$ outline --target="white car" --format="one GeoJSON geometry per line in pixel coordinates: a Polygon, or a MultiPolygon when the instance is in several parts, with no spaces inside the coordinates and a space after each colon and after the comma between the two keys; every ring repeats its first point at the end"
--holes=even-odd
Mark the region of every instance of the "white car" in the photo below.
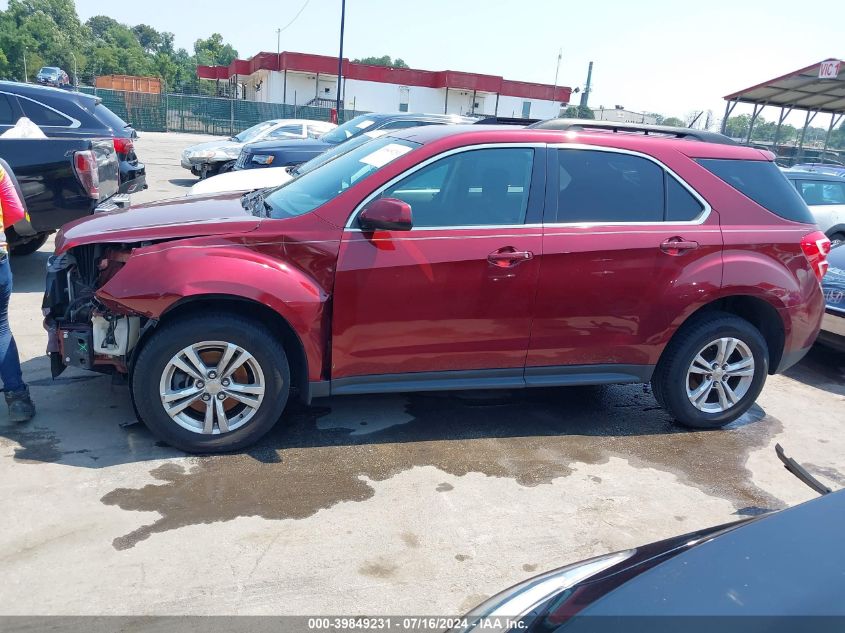
{"type": "Polygon", "coordinates": [[[202,180],[193,185],[187,195],[208,195],[220,193],[253,191],[257,189],[281,186],[301,174],[306,173],[335,158],[389,131],[390,130],[375,130],[352,138],[331,148],[311,160],[296,167],[282,167],[258,169],[238,169],[202,180]]]}
{"type": "Polygon", "coordinates": [[[244,144],[262,141],[285,139],[293,139],[316,138],[338,126],[332,123],[302,119],[274,119],[257,124],[228,139],[219,139],[191,146],[182,151],[181,166],[201,178],[229,171],[233,168],[244,144]]]}
{"type": "Polygon", "coordinates": [[[825,233],[834,245],[841,242],[845,242],[845,177],[808,171],[794,170],[787,169],[782,172],[794,186],[809,208],[815,219],[819,229],[825,233]]]}

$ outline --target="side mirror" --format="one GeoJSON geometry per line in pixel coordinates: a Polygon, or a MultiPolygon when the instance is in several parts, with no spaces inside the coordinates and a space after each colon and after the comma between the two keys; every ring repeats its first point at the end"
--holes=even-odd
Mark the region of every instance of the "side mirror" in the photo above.
{"type": "Polygon", "coordinates": [[[406,231],[412,229],[412,212],[409,204],[401,200],[393,198],[379,198],[367,204],[358,216],[359,225],[362,231],[369,232],[377,230],[385,230],[406,231]]]}

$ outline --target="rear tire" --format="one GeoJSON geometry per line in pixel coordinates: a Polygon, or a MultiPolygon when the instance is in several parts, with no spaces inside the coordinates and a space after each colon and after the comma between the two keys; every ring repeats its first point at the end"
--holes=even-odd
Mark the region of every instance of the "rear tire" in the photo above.
{"type": "Polygon", "coordinates": [[[769,357],[767,345],[761,333],[748,321],[728,313],[714,311],[703,314],[677,332],[665,350],[655,370],[651,383],[655,399],[682,425],[699,429],[713,429],[723,427],[741,416],[752,406],[762,389],[768,373],[769,357]]]}
{"type": "Polygon", "coordinates": [[[132,374],[131,387],[139,416],[155,436],[171,445],[188,452],[213,453],[238,450],[254,443],[274,426],[284,410],[289,395],[290,371],[283,345],[264,326],[253,320],[226,313],[214,313],[189,317],[160,327],[140,351],[132,374]]]}

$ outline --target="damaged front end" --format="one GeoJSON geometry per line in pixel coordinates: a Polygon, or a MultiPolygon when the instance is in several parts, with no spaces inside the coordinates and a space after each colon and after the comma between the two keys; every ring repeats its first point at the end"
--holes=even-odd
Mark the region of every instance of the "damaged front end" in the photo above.
{"type": "Polygon", "coordinates": [[[149,324],[149,319],[129,311],[119,312],[102,304],[96,296],[96,291],[116,275],[131,255],[132,246],[119,244],[90,244],[76,247],[60,254],[51,256],[48,262],[45,293],[42,305],[45,328],[49,334],[47,352],[51,360],[51,371],[54,379],[69,366],[110,374],[128,374],[132,356],[140,338],[142,329],[149,324]]]}

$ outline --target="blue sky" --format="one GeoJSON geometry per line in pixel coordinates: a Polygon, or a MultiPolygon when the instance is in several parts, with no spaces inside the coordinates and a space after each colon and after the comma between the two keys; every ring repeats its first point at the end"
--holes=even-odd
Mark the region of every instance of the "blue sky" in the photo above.
{"type": "MultiPolygon", "coordinates": [[[[605,0],[601,2],[557,0],[492,0],[483,3],[454,0],[347,0],[345,55],[350,58],[386,54],[402,58],[413,67],[435,70],[448,69],[501,75],[509,79],[553,83],[558,49],[563,48],[559,84],[583,87],[589,60],[595,61],[592,106],[621,104],[631,109],[652,111],[682,117],[691,111],[710,108],[720,117],[724,109],[723,95],[830,57],[845,57],[841,16],[832,3],[809,6],[791,0],[682,2],[663,0],[605,0]]],[[[302,7],[306,0],[145,0],[141,2],[104,2],[100,0],[76,0],[78,13],[83,20],[102,12],[128,24],[144,23],[175,33],[177,45],[190,49],[194,40],[219,31],[245,58],[263,50],[276,51],[276,28],[286,25],[302,7]]],[[[298,19],[281,34],[281,50],[337,55],[340,0],[310,0],[298,19]]],[[[814,124],[828,125],[821,114],[814,124]]]]}

